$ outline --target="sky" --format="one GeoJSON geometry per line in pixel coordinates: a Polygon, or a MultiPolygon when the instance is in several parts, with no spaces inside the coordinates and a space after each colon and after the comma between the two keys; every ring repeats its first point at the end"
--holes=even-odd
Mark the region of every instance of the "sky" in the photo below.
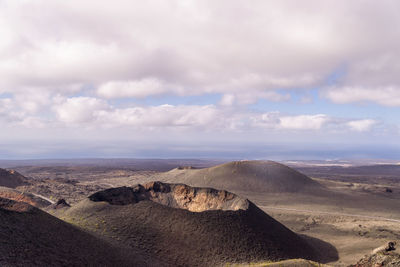
{"type": "Polygon", "coordinates": [[[400,1],[291,0],[251,1],[232,0],[171,1],[159,0],[70,1],[52,0],[0,0],[0,159],[108,157],[163,158],[235,158],[280,159],[399,158],[400,111],[400,1]]]}

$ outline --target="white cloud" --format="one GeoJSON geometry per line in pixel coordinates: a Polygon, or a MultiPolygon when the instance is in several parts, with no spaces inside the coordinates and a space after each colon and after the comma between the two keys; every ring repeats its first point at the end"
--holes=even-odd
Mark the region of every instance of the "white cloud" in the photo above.
{"type": "Polygon", "coordinates": [[[12,106],[12,100],[9,98],[0,98],[0,115],[4,115],[8,113],[11,110],[12,106]]]}
{"type": "Polygon", "coordinates": [[[255,121],[256,125],[264,126],[270,128],[283,130],[287,129],[288,130],[319,130],[330,121],[330,117],[324,114],[308,115],[284,115],[277,112],[270,112],[262,114],[260,118],[256,118],[255,121]]]}
{"type": "MultiPolygon", "coordinates": [[[[364,117],[356,107],[343,118],[337,118],[326,109],[320,110],[320,99],[310,97],[310,89],[320,90],[320,97],[329,99],[334,103],[358,103],[371,102],[390,107],[400,107],[400,49],[400,34],[395,25],[400,25],[399,2],[394,0],[374,1],[305,0],[300,3],[292,0],[252,1],[251,5],[242,0],[201,1],[157,0],[142,1],[132,0],[117,0],[111,5],[96,1],[0,0],[0,126],[54,129],[66,129],[65,136],[86,126],[100,130],[123,127],[134,135],[136,129],[152,130],[156,128],[161,132],[159,139],[172,129],[182,130],[187,139],[193,141],[194,134],[213,133],[207,136],[210,140],[219,134],[224,140],[225,132],[243,132],[239,141],[275,132],[279,138],[284,133],[291,135],[288,140],[296,139],[299,132],[306,136],[317,133],[319,137],[337,132],[360,137],[362,131],[375,131],[377,123],[388,130],[391,124],[397,123],[391,115],[374,124],[372,119],[364,117]],[[266,112],[272,109],[280,109],[279,105],[267,102],[256,106],[250,106],[260,100],[275,102],[287,102],[280,112],[266,112]],[[159,95],[192,96],[176,98],[171,106],[170,98],[151,98],[159,95]],[[333,82],[332,75],[338,72],[343,73],[333,82]],[[310,107],[305,108],[299,103],[309,103],[310,107]],[[136,98],[121,102],[121,98],[136,98]],[[283,110],[292,112],[284,115],[283,110]]],[[[26,136],[32,136],[33,131],[4,131],[1,136],[12,136],[16,132],[26,136]]],[[[118,134],[110,129],[109,138],[114,139],[118,134]]],[[[43,131],[43,138],[56,138],[43,131]]]]}
{"type": "Polygon", "coordinates": [[[66,99],[58,99],[53,107],[59,121],[63,123],[83,125],[89,127],[131,127],[145,129],[151,129],[155,127],[167,127],[178,128],[182,127],[191,129],[195,129],[199,127],[214,129],[219,127],[223,128],[224,124],[225,116],[222,116],[222,112],[212,105],[198,106],[200,105],[165,105],[141,107],[116,108],[111,106],[105,101],[100,99],[88,97],[75,97],[66,99]]]}
{"type": "MultiPolygon", "coordinates": [[[[306,88],[318,86],[339,66],[345,62],[348,73],[342,82],[379,84],[388,83],[399,85],[398,75],[400,66],[395,59],[399,57],[400,36],[391,25],[398,25],[400,19],[395,11],[399,6],[398,1],[356,1],[349,3],[330,1],[307,0],[300,6],[292,1],[254,1],[250,7],[245,1],[205,1],[183,4],[179,1],[135,1],[119,0],[111,7],[93,0],[85,1],[26,1],[2,1],[0,15],[2,25],[0,47],[0,90],[13,91],[22,86],[41,86],[53,91],[58,86],[78,83],[99,86],[105,96],[125,95],[128,90],[120,89],[118,94],[111,93],[107,86],[126,81],[125,89],[149,77],[183,88],[173,93],[196,95],[207,93],[235,94],[245,91],[261,93],[257,97],[276,89],[306,88]]],[[[165,94],[164,90],[153,85],[151,94],[165,94]]],[[[139,98],[145,93],[138,89],[139,98]]]]}
{"type": "Polygon", "coordinates": [[[37,116],[32,115],[29,111],[31,107],[25,106],[19,101],[9,98],[0,98],[0,123],[2,123],[3,132],[7,132],[6,128],[18,126],[22,126],[25,130],[28,128],[39,128],[47,126],[43,119],[37,116]]]}
{"type": "Polygon", "coordinates": [[[349,130],[359,132],[370,131],[377,122],[371,119],[352,120],[341,118],[333,118],[325,114],[316,114],[312,115],[306,114],[289,115],[278,112],[272,112],[262,113],[254,111],[250,112],[240,109],[231,109],[224,106],[206,105],[171,105],[167,104],[155,106],[134,106],[123,108],[113,106],[104,100],[92,97],[76,97],[66,98],[59,96],[51,99],[55,118],[49,118],[45,119],[28,114],[11,99],[0,99],[0,116],[13,124],[31,128],[56,127],[64,127],[77,126],[87,128],[99,128],[126,127],[134,129],[149,130],[167,128],[171,130],[184,130],[189,132],[204,131],[231,132],[269,129],[279,131],[323,131],[327,133],[333,130],[349,130]]]}
{"type": "Polygon", "coordinates": [[[94,124],[98,118],[101,113],[106,111],[110,109],[109,105],[104,101],[99,99],[88,97],[75,97],[66,99],[63,103],[58,103],[53,107],[58,119],[63,122],[68,123],[86,123],[90,126],[94,124]]]}
{"type": "Polygon", "coordinates": [[[48,90],[44,90],[40,88],[24,88],[14,94],[14,99],[15,105],[28,114],[33,114],[38,112],[42,109],[46,109],[47,107],[51,105],[51,95],[48,90]]]}
{"type": "Polygon", "coordinates": [[[363,120],[356,120],[347,122],[347,125],[351,130],[360,132],[364,132],[369,131],[371,130],[373,126],[377,124],[377,121],[369,119],[365,119],[363,120]]]}
{"type": "Polygon", "coordinates": [[[15,123],[15,125],[24,127],[25,128],[46,128],[48,125],[48,121],[45,120],[39,117],[33,116],[24,116],[21,120],[15,123]]]}
{"type": "Polygon", "coordinates": [[[280,118],[280,128],[287,129],[314,130],[318,130],[322,128],[329,120],[329,116],[322,114],[318,114],[316,115],[306,115],[288,116],[284,116],[280,118]]]}
{"type": "Polygon", "coordinates": [[[145,79],[130,81],[111,81],[101,85],[97,90],[97,94],[102,97],[109,98],[143,98],[149,96],[162,94],[169,93],[178,93],[181,89],[178,87],[169,85],[160,81],[160,80],[153,78],[145,78],[145,79]]]}
{"type": "Polygon", "coordinates": [[[25,115],[26,116],[24,112],[17,109],[16,108],[16,104],[14,100],[10,98],[0,98],[0,122],[4,123],[3,124],[3,128],[14,124],[17,122],[19,122],[24,119],[25,115]]]}
{"type": "Polygon", "coordinates": [[[336,103],[343,104],[362,102],[371,102],[386,106],[400,106],[400,87],[394,87],[368,88],[361,87],[355,86],[347,86],[343,87],[334,87],[326,89],[322,94],[325,97],[336,103]]]}
{"type": "Polygon", "coordinates": [[[371,119],[349,119],[332,117],[325,114],[305,115],[307,114],[299,115],[287,115],[275,111],[253,116],[252,118],[252,122],[253,127],[265,128],[275,130],[309,131],[322,132],[326,134],[330,133],[349,132],[347,131],[362,132],[371,131],[374,126],[378,124],[378,121],[371,119]]]}
{"type": "Polygon", "coordinates": [[[290,99],[290,94],[281,94],[273,91],[259,92],[253,92],[249,91],[251,92],[241,92],[234,94],[224,94],[221,99],[219,103],[220,105],[227,106],[231,106],[236,104],[239,105],[248,105],[256,103],[258,100],[262,100],[263,99],[275,102],[279,102],[286,101],[290,99]]]}
{"type": "Polygon", "coordinates": [[[144,106],[138,106],[123,108],[114,107],[110,105],[105,101],[100,99],[87,97],[75,97],[66,99],[58,99],[54,107],[55,112],[59,121],[67,125],[74,124],[82,126],[94,128],[115,127],[131,127],[135,129],[150,130],[157,128],[167,128],[172,130],[203,131],[215,131],[219,132],[230,131],[239,131],[257,129],[270,129],[280,131],[290,130],[293,131],[328,131],[342,128],[360,132],[370,130],[377,122],[371,119],[351,120],[333,118],[325,114],[318,114],[310,115],[306,114],[298,115],[288,115],[277,112],[258,113],[254,111],[250,113],[239,109],[227,109],[212,105],[174,105],[144,106]]]}
{"type": "Polygon", "coordinates": [[[236,99],[235,95],[231,94],[224,94],[221,99],[219,103],[220,105],[227,106],[232,106],[235,102],[235,97],[236,99]]]}
{"type": "Polygon", "coordinates": [[[99,114],[99,120],[112,125],[124,125],[133,126],[141,128],[164,127],[173,127],[177,128],[184,127],[188,127],[194,129],[198,127],[214,129],[219,121],[218,116],[219,112],[213,105],[201,106],[185,106],[163,105],[158,106],[144,107],[138,107],[122,109],[116,109],[112,111],[104,111],[99,114]]]}

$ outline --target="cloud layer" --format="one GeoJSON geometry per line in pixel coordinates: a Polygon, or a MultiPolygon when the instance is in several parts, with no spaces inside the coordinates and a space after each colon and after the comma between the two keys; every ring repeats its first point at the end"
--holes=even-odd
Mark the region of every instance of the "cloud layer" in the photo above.
{"type": "Polygon", "coordinates": [[[380,87],[372,88],[357,86],[352,87],[350,86],[345,86],[343,87],[334,87],[327,89],[321,94],[325,97],[336,103],[342,104],[353,103],[363,103],[374,102],[380,105],[392,107],[400,107],[400,87],[380,87]]]}
{"type": "Polygon", "coordinates": [[[400,5],[395,1],[359,1],[345,2],[308,0],[300,6],[294,1],[255,1],[250,7],[243,1],[190,1],[184,4],[179,1],[149,1],[145,2],[120,0],[112,6],[100,4],[96,1],[17,1],[2,1],[1,16],[2,30],[0,75],[5,78],[1,82],[2,91],[11,91],[22,86],[45,86],[50,88],[90,83],[99,88],[99,94],[109,97],[140,96],[166,93],[162,87],[174,85],[182,89],[174,91],[184,94],[200,94],[207,92],[232,93],[246,91],[265,91],[286,88],[304,88],[323,85],[324,80],[338,67],[344,65],[347,72],[342,83],[354,86],[396,86],[399,82],[398,74],[400,66],[396,59],[399,55],[400,33],[392,28],[400,22],[396,11],[400,5]],[[117,93],[108,92],[113,86],[120,85],[117,93]]]}
{"type": "MultiPolygon", "coordinates": [[[[393,116],[366,114],[359,106],[370,106],[397,112],[400,105],[400,32],[395,25],[400,25],[399,2],[394,0],[374,1],[305,0],[300,3],[294,0],[252,1],[251,5],[242,0],[202,1],[164,1],[160,0],[140,1],[117,0],[111,5],[96,1],[28,0],[24,1],[0,0],[0,125],[4,130],[3,135],[13,136],[14,131],[26,131],[26,137],[36,132],[32,129],[66,129],[65,136],[79,128],[103,130],[118,127],[144,132],[187,132],[188,136],[201,132],[207,133],[210,139],[230,133],[241,133],[240,139],[249,138],[256,132],[259,138],[270,132],[284,133],[287,139],[296,139],[298,133],[312,132],[316,134],[330,136],[338,133],[354,136],[370,133],[371,139],[384,133],[394,139],[398,134],[400,121],[393,116]],[[350,112],[339,112],[343,106],[350,112]]],[[[106,134],[111,138],[117,137],[118,133],[106,134]]]]}

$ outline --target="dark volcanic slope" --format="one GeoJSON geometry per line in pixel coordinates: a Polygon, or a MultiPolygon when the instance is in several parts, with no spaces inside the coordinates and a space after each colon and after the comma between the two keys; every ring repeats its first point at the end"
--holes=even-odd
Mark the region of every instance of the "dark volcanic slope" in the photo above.
{"type": "Polygon", "coordinates": [[[207,188],[195,188],[180,184],[166,184],[158,182],[154,182],[142,186],[114,188],[99,192],[65,211],[61,216],[68,220],[98,233],[120,241],[124,244],[147,251],[162,262],[166,266],[215,266],[229,262],[246,262],[269,261],[292,258],[313,258],[315,254],[314,250],[301,238],[258,208],[254,204],[231,193],[207,188]]]}
{"type": "Polygon", "coordinates": [[[0,186],[14,188],[18,186],[24,185],[26,184],[26,180],[24,176],[13,170],[9,170],[1,169],[0,167],[0,186]]]}
{"type": "Polygon", "coordinates": [[[183,183],[194,186],[203,186],[234,191],[272,192],[278,193],[281,192],[295,192],[319,189],[323,187],[305,175],[298,172],[284,165],[271,161],[236,161],[209,168],[203,169],[177,168],[160,175],[159,179],[171,182],[176,182],[183,183]]]}
{"type": "Polygon", "coordinates": [[[36,208],[24,203],[6,199],[0,197],[0,266],[145,266],[144,261],[140,261],[138,256],[131,252],[124,255],[127,249],[117,249],[104,241],[99,239],[36,208]]]}

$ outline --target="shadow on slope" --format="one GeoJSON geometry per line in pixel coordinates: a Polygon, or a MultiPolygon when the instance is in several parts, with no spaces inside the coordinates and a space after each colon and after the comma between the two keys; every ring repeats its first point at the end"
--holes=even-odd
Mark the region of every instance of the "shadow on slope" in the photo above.
{"type": "Polygon", "coordinates": [[[25,203],[12,201],[8,199],[0,198],[0,266],[146,266],[146,262],[131,249],[119,248],[115,247],[100,239],[89,234],[44,212],[25,203]]]}
{"type": "Polygon", "coordinates": [[[0,186],[8,187],[11,188],[15,188],[18,186],[24,185],[27,184],[26,178],[22,175],[19,173],[13,170],[9,170],[1,169],[0,167],[0,186]]]}
{"type": "Polygon", "coordinates": [[[315,241],[310,243],[294,233],[265,213],[252,203],[231,193],[207,188],[194,188],[180,184],[176,185],[154,182],[143,186],[139,185],[132,188],[126,187],[109,189],[95,194],[64,211],[60,216],[69,221],[103,236],[116,240],[131,247],[143,250],[153,255],[166,266],[214,266],[226,263],[241,263],[245,262],[274,261],[293,258],[320,259],[320,253],[313,248],[315,241]]]}
{"type": "Polygon", "coordinates": [[[316,257],[312,260],[319,262],[324,263],[334,262],[338,260],[339,260],[339,255],[337,249],[331,244],[327,242],[317,238],[302,234],[299,235],[317,252],[317,253],[316,257]]]}

